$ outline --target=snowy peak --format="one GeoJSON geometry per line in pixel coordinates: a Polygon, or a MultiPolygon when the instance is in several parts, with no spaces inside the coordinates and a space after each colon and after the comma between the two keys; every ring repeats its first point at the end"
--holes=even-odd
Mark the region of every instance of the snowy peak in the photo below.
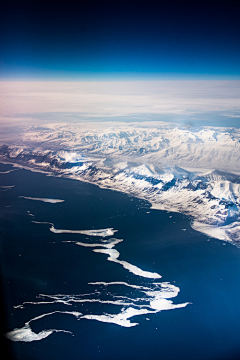
{"type": "Polygon", "coordinates": [[[65,124],[51,124],[44,128],[38,126],[34,126],[26,130],[23,134],[22,138],[18,140],[18,145],[28,146],[33,148],[40,147],[46,150],[50,149],[56,151],[62,150],[89,156],[106,157],[110,158],[115,162],[127,161],[138,162],[141,157],[141,163],[154,165],[159,167],[164,166],[197,167],[222,170],[223,171],[240,171],[240,130],[231,128],[215,128],[207,127],[191,129],[161,122],[155,122],[153,123],[132,123],[116,126],[107,126],[106,123],[95,123],[94,127],[86,123],[65,125],[65,124]]]}
{"type": "Polygon", "coordinates": [[[240,176],[233,173],[229,173],[229,169],[240,173],[240,131],[236,129],[204,128],[196,130],[181,128],[174,125],[159,124],[154,128],[144,125],[137,127],[133,124],[116,127],[105,128],[100,125],[97,129],[89,129],[83,126],[73,125],[68,126],[55,124],[45,128],[33,127],[25,132],[22,142],[23,146],[12,146],[4,145],[0,147],[0,160],[7,161],[43,171],[47,171],[57,175],[76,179],[93,183],[105,188],[121,191],[149,201],[155,209],[180,212],[192,218],[192,225],[195,229],[217,238],[240,244],[240,234],[238,230],[240,226],[240,176]]]}

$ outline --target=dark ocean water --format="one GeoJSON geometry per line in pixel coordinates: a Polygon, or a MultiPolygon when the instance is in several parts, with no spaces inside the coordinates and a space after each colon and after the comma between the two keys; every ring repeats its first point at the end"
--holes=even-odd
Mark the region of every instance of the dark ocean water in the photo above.
{"type": "Polygon", "coordinates": [[[227,243],[213,239],[194,231],[190,226],[190,219],[180,214],[151,210],[148,202],[115,191],[100,189],[94,185],[73,180],[47,176],[43,174],[15,168],[8,164],[0,164],[0,172],[17,169],[11,172],[0,175],[0,186],[15,186],[11,188],[0,187],[0,201],[1,271],[5,320],[4,333],[23,328],[24,324],[38,316],[51,313],[31,322],[31,329],[35,333],[50,329],[64,330],[72,333],[54,332],[43,340],[29,342],[5,340],[13,359],[26,360],[89,360],[95,359],[108,360],[112,359],[139,360],[208,360],[240,360],[240,249],[227,243]],[[177,296],[170,299],[175,304],[190,303],[184,307],[135,316],[128,320],[139,325],[130,327],[84,318],[80,319],[67,313],[74,311],[86,314],[114,314],[119,312],[117,305],[103,301],[120,296],[134,299],[140,297],[140,292],[133,288],[122,285],[103,286],[91,285],[90,282],[121,282],[145,287],[154,282],[168,282],[181,290],[177,296]],[[56,229],[86,230],[112,228],[119,230],[112,237],[123,240],[113,248],[120,252],[119,258],[146,271],[161,274],[162,278],[154,280],[133,274],[119,264],[106,260],[108,255],[92,252],[93,248],[76,245],[76,241],[91,243],[98,242],[93,236],[65,233],[57,234],[49,231],[51,224],[38,224],[31,221],[53,223],[56,229]],[[93,300],[101,297],[101,301],[79,303],[74,300],[69,306],[45,296],[70,295],[76,300],[79,293],[93,300]],[[61,199],[65,202],[52,204],[20,197],[61,199]],[[47,295],[39,298],[39,294],[47,295]]]}

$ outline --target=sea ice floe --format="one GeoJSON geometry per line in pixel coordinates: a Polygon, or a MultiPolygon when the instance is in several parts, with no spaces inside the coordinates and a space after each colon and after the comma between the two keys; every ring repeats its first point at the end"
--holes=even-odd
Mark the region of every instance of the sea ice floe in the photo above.
{"type": "MultiPolygon", "coordinates": [[[[162,277],[158,273],[145,271],[141,269],[134,265],[122,260],[118,260],[120,253],[115,249],[113,249],[117,244],[123,241],[122,239],[118,239],[112,238],[111,240],[110,238],[106,244],[104,239],[99,243],[94,243],[74,241],[69,240],[64,242],[72,242],[80,246],[86,247],[97,248],[92,250],[97,253],[101,253],[109,255],[107,260],[117,263],[123,266],[125,269],[134,274],[142,277],[155,279],[162,277]],[[104,249],[99,249],[100,246],[104,249]]],[[[109,235],[104,235],[107,233],[113,233],[117,231],[111,228],[99,230],[87,231],[82,231],[78,230],[74,231],[70,230],[55,230],[53,223],[50,231],[57,233],[76,233],[89,235],[93,235],[93,232],[97,234],[101,234],[101,236],[111,236],[109,235]]]]}
{"type": "Polygon", "coordinates": [[[0,172],[0,174],[7,174],[13,171],[16,171],[18,169],[11,169],[13,170],[9,170],[4,172],[0,172]]]}
{"type": "Polygon", "coordinates": [[[52,226],[49,230],[55,233],[64,233],[79,234],[91,236],[94,236],[105,237],[114,235],[115,232],[118,232],[112,228],[103,229],[91,230],[71,230],[59,229],[55,229],[53,225],[52,226]]]}
{"type": "Polygon", "coordinates": [[[9,339],[15,342],[19,341],[26,342],[30,342],[44,339],[45,338],[52,334],[55,331],[53,330],[44,330],[39,333],[38,334],[33,332],[29,324],[28,324],[23,327],[24,328],[15,329],[12,331],[8,332],[5,336],[9,339]]]}
{"type": "Polygon", "coordinates": [[[23,198],[28,200],[41,201],[46,203],[50,203],[54,204],[57,203],[61,203],[65,201],[65,200],[58,199],[44,198],[36,198],[21,196],[19,196],[19,198],[23,198]]]}
{"type": "MultiPolygon", "coordinates": [[[[58,294],[39,294],[39,300],[30,302],[26,301],[22,304],[14,307],[16,309],[24,309],[26,305],[42,306],[46,305],[51,306],[73,306],[76,310],[79,306],[82,312],[74,311],[55,311],[38,316],[25,323],[23,327],[19,329],[15,329],[6,334],[6,337],[13,341],[23,341],[27,342],[41,340],[49,336],[54,332],[70,332],[65,330],[49,329],[45,329],[37,334],[33,332],[30,326],[31,322],[57,313],[73,315],[78,319],[93,320],[108,323],[112,323],[124,327],[132,327],[139,324],[136,322],[131,322],[131,318],[138,316],[149,314],[154,314],[163,310],[168,310],[182,308],[190,303],[174,304],[171,299],[176,297],[180,290],[178,287],[167,282],[156,282],[153,280],[161,278],[161,275],[155,272],[145,271],[123,260],[119,260],[120,254],[114,247],[124,240],[115,238],[101,239],[92,243],[87,237],[84,242],[69,240],[62,242],[69,243],[74,243],[75,245],[92,248],[95,253],[100,253],[108,255],[107,260],[119,264],[125,269],[141,279],[141,284],[132,284],[125,281],[116,281],[108,282],[104,281],[94,282],[89,282],[88,285],[95,287],[95,291],[76,295],[58,294]],[[106,310],[109,305],[115,306],[116,311],[113,313],[106,310]],[[110,291],[114,287],[114,292],[110,291]]],[[[47,224],[51,226],[49,230],[56,234],[63,233],[103,237],[112,235],[117,231],[111,228],[96,230],[60,230],[55,228],[53,223],[32,221],[38,224],[47,224]]]]}
{"type": "Polygon", "coordinates": [[[115,230],[112,228],[101,229],[87,230],[73,230],[61,229],[57,229],[55,228],[53,223],[49,222],[45,222],[31,221],[38,224],[47,224],[51,225],[51,226],[49,230],[54,233],[57,234],[63,233],[72,234],[78,234],[92,236],[106,237],[114,235],[114,233],[118,231],[119,230],[115,230]]]}
{"type": "Polygon", "coordinates": [[[33,332],[30,325],[31,322],[38,320],[46,316],[49,316],[57,313],[73,315],[78,319],[79,319],[82,314],[82,313],[77,312],[73,311],[74,312],[64,311],[53,311],[55,312],[47,313],[43,314],[32,319],[26,323],[25,324],[22,328],[18,328],[11,331],[5,334],[6,338],[15,342],[21,341],[22,342],[29,342],[42,340],[50,335],[54,332],[63,332],[67,333],[72,334],[72,332],[64,330],[54,329],[42,330],[41,332],[37,333],[33,332]]]}
{"type": "Polygon", "coordinates": [[[118,281],[114,282],[91,282],[88,284],[93,285],[102,285],[106,286],[115,285],[122,285],[136,289],[147,290],[149,290],[149,287],[146,287],[138,285],[134,285],[121,281],[118,281]]]}
{"type": "Polygon", "coordinates": [[[6,191],[10,190],[14,187],[16,186],[14,185],[10,185],[6,186],[0,186],[0,188],[3,190],[1,191],[6,191]]]}
{"type": "Polygon", "coordinates": [[[51,295],[47,295],[41,294],[40,297],[48,301],[25,302],[24,305],[28,304],[37,305],[51,304],[53,305],[62,303],[64,305],[70,306],[74,304],[75,309],[79,305],[81,305],[81,312],[75,311],[54,311],[50,313],[43,314],[30,320],[29,322],[25,323],[24,327],[20,329],[16,329],[6,334],[9,339],[13,341],[24,341],[28,342],[43,339],[54,332],[65,331],[53,329],[44,330],[37,334],[33,332],[30,326],[30,322],[38,320],[46,316],[52,315],[56,313],[73,315],[78,319],[96,320],[101,322],[112,323],[124,327],[132,327],[139,324],[136,322],[131,322],[131,318],[137,316],[156,313],[165,310],[169,310],[186,307],[189,303],[175,304],[169,299],[177,296],[180,290],[179,288],[166,282],[161,283],[151,282],[146,286],[131,284],[121,281],[114,282],[100,282],[88,283],[91,285],[104,288],[100,291],[96,291],[92,293],[76,295],[67,295],[63,294],[51,295]],[[107,305],[116,305],[116,313],[105,312],[98,314],[99,308],[93,308],[95,303],[104,304],[104,310],[107,305]],[[128,293],[127,287],[130,287],[136,291],[128,293]],[[120,285],[121,295],[117,294],[117,290],[120,285]],[[126,295],[121,294],[125,287],[126,295]],[[109,291],[114,285],[114,292],[109,291]],[[105,287],[109,287],[107,291],[103,291],[105,287]],[[85,303],[87,306],[83,307],[85,303]]]}
{"type": "Polygon", "coordinates": [[[146,309],[137,309],[130,307],[124,310],[117,314],[113,314],[93,315],[85,315],[81,318],[83,318],[91,320],[96,320],[102,322],[112,323],[125,327],[132,327],[138,325],[138,323],[133,323],[128,319],[130,318],[137,315],[142,315],[151,312],[146,309]]]}
{"type": "Polygon", "coordinates": [[[92,250],[97,253],[101,253],[109,255],[108,259],[106,260],[111,261],[117,263],[121,265],[127,270],[132,273],[139,276],[147,278],[160,278],[162,277],[158,273],[154,273],[142,270],[136,266],[122,260],[118,260],[120,253],[115,249],[113,249],[114,246],[123,241],[122,239],[109,239],[109,243],[86,243],[75,241],[63,241],[69,243],[71,242],[76,244],[77,245],[85,247],[97,248],[92,250]],[[103,247],[105,249],[98,249],[98,246],[99,247],[103,247]]]}
{"type": "Polygon", "coordinates": [[[92,248],[99,247],[103,247],[109,249],[113,248],[115,245],[123,241],[122,239],[109,239],[112,240],[107,243],[85,243],[77,241],[62,241],[65,242],[70,243],[72,242],[76,244],[77,245],[85,247],[94,247],[92,248]]]}
{"type": "Polygon", "coordinates": [[[33,215],[29,210],[27,212],[29,216],[35,217],[34,213],[33,215]]]}
{"type": "Polygon", "coordinates": [[[153,278],[153,279],[157,278],[161,278],[161,275],[157,274],[159,273],[154,273],[142,270],[136,266],[131,264],[127,262],[122,260],[118,260],[118,258],[120,254],[116,249],[95,249],[92,251],[96,252],[106,254],[110,256],[106,259],[109,261],[111,261],[117,263],[121,265],[126,269],[132,273],[136,275],[141,276],[147,278],[153,278]]]}

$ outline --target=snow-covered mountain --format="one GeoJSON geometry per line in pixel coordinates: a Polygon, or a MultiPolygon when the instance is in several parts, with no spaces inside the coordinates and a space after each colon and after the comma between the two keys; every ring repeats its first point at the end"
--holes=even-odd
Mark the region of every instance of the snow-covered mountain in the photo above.
{"type": "Polygon", "coordinates": [[[240,244],[240,175],[236,175],[240,168],[240,131],[236,129],[204,128],[195,131],[171,125],[161,124],[153,129],[146,126],[136,127],[131,124],[117,127],[105,129],[101,126],[91,129],[74,125],[62,126],[51,125],[46,128],[33,127],[25,131],[23,138],[18,142],[25,145],[24,147],[3,145],[0,149],[0,160],[10,162],[63,176],[93,183],[105,188],[112,189],[133,195],[147,200],[152,204],[152,208],[178,212],[185,214],[191,218],[193,228],[216,238],[240,244]],[[229,169],[236,173],[229,173],[229,169]]]}
{"type": "Polygon", "coordinates": [[[197,129],[193,128],[182,127],[172,124],[162,123],[164,122],[117,124],[109,123],[86,123],[79,124],[54,124],[43,127],[39,126],[35,126],[25,130],[21,139],[19,137],[14,144],[26,146],[33,148],[39,147],[46,150],[67,150],[89,156],[98,156],[105,157],[109,160],[116,162],[122,161],[134,161],[140,163],[171,166],[176,165],[182,167],[198,167],[213,169],[233,171],[240,171],[240,130],[233,128],[202,127],[197,129]]]}

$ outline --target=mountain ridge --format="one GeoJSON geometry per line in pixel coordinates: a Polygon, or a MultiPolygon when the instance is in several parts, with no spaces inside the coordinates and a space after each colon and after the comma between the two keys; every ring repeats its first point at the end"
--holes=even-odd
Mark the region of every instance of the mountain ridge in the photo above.
{"type": "Polygon", "coordinates": [[[30,150],[29,148],[13,147],[6,145],[0,147],[0,161],[8,162],[39,171],[50,172],[56,176],[61,176],[88,182],[95,184],[100,187],[123,192],[149,201],[152,205],[152,209],[157,209],[181,213],[190,217],[192,228],[218,239],[227,241],[240,246],[240,176],[225,171],[215,170],[205,172],[199,171],[190,171],[175,165],[158,168],[154,165],[126,162],[106,163],[106,158],[96,158],[83,156],[81,153],[66,151],[55,152],[50,150],[30,150]]]}

